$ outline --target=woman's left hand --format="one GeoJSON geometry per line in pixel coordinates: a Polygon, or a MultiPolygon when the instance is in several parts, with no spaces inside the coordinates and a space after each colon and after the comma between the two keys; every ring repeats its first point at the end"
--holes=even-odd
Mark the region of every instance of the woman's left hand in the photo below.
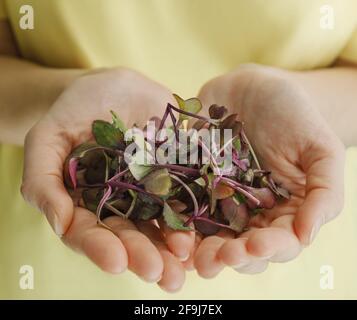
{"type": "Polygon", "coordinates": [[[281,183],[291,194],[291,199],[283,202],[252,219],[249,230],[235,239],[228,235],[207,237],[200,244],[195,255],[195,266],[202,277],[215,277],[226,266],[230,266],[243,273],[255,273],[264,271],[269,262],[284,262],[295,258],[304,246],[308,245],[312,242],[322,225],[338,215],[343,206],[344,146],[332,131],[311,102],[309,97],[300,87],[285,76],[287,72],[265,67],[249,65],[244,66],[233,72],[210,81],[201,90],[199,96],[206,107],[214,103],[227,106],[231,113],[238,113],[238,117],[244,122],[244,129],[255,150],[263,168],[272,172],[274,180],[281,183]]]}

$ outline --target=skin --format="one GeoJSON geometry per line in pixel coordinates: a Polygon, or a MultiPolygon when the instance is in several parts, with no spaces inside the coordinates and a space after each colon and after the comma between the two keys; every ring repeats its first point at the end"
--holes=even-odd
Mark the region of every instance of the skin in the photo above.
{"type": "Polygon", "coordinates": [[[134,224],[130,221],[115,217],[108,218],[103,222],[113,229],[114,233],[98,225],[95,215],[82,208],[75,207],[63,184],[62,172],[65,159],[73,147],[92,138],[91,131],[91,123],[96,119],[109,119],[108,105],[119,114],[124,123],[131,124],[135,123],[142,127],[150,117],[161,113],[162,106],[169,102],[174,103],[171,91],[133,71],[122,68],[96,71],[77,79],[63,92],[43,118],[30,130],[25,139],[25,165],[22,190],[25,199],[43,212],[56,233],[71,248],[84,254],[102,269],[112,273],[119,273],[128,268],[147,282],[158,282],[161,287],[169,291],[176,291],[182,286],[184,279],[184,268],[180,260],[187,259],[194,244],[194,233],[176,232],[162,229],[151,223],[134,224]]]}
{"type": "MultiPolygon", "coordinates": [[[[316,108],[316,102],[322,103],[325,97],[318,96],[318,90],[311,92],[311,81],[305,89],[298,81],[305,80],[304,75],[261,66],[247,65],[237,70],[208,82],[202,89],[199,96],[207,107],[214,102],[232,107],[230,112],[236,112],[245,124],[245,131],[250,140],[263,168],[273,172],[273,178],[284,185],[291,193],[291,200],[282,202],[272,209],[267,211],[251,220],[249,230],[235,239],[223,239],[219,236],[207,237],[200,243],[195,256],[195,265],[199,274],[207,278],[214,277],[227,265],[243,273],[255,273],[264,271],[270,262],[284,262],[295,258],[305,246],[310,245],[323,224],[335,218],[342,210],[343,204],[344,146],[316,108]]],[[[356,111],[352,101],[344,107],[356,111]]],[[[335,127],[336,131],[343,128],[335,127]]],[[[340,120],[336,117],[336,124],[340,120]]]]}
{"type": "Polygon", "coordinates": [[[0,74],[0,142],[25,146],[25,164],[21,191],[28,202],[43,212],[54,230],[70,248],[85,255],[103,270],[112,273],[119,273],[128,268],[145,281],[156,282],[164,290],[171,292],[179,290],[185,279],[185,268],[192,268],[192,253],[195,242],[193,233],[176,232],[158,227],[159,223],[142,223],[135,225],[129,221],[109,217],[105,222],[115,233],[97,226],[95,216],[83,208],[75,207],[64,186],[62,178],[63,161],[71,149],[90,137],[90,125],[93,120],[109,118],[108,105],[119,114],[125,122],[143,124],[149,117],[162,113],[161,109],[169,100],[173,103],[171,92],[166,88],[133,71],[122,68],[112,69],[56,69],[43,66],[21,59],[12,35],[10,26],[6,20],[1,20],[0,25],[0,74]],[[183,261],[191,255],[190,260],[184,265],[183,261]]]}
{"type": "Polygon", "coordinates": [[[143,124],[150,116],[160,114],[168,101],[173,103],[171,93],[168,89],[131,70],[123,69],[80,70],[72,69],[52,69],[21,59],[6,21],[0,21],[0,67],[4,72],[0,73],[0,142],[25,145],[25,160],[22,190],[25,199],[44,213],[55,231],[70,248],[85,255],[102,269],[112,273],[119,273],[128,268],[146,281],[157,282],[162,289],[172,292],[180,289],[184,281],[184,268],[191,270],[195,267],[202,277],[213,277],[227,265],[235,267],[239,272],[252,273],[263,271],[270,262],[286,261],[296,256],[304,246],[308,244],[322,224],[335,216],[341,209],[343,194],[342,178],[344,149],[336,134],[348,145],[355,144],[357,135],[353,121],[356,110],[353,103],[357,99],[353,84],[357,80],[354,68],[324,70],[298,73],[257,66],[246,66],[209,82],[201,90],[200,97],[207,107],[212,103],[224,104],[239,115],[245,121],[247,134],[252,141],[264,168],[273,170],[276,179],[284,184],[293,194],[292,201],[278,206],[261,218],[253,220],[251,230],[235,239],[233,234],[223,232],[202,241],[199,235],[173,231],[164,227],[161,221],[136,224],[113,216],[104,222],[113,229],[114,233],[97,226],[95,216],[83,208],[75,207],[63,184],[62,176],[63,162],[73,147],[90,138],[90,124],[95,119],[109,119],[108,106],[116,111],[125,122],[143,124]]]}

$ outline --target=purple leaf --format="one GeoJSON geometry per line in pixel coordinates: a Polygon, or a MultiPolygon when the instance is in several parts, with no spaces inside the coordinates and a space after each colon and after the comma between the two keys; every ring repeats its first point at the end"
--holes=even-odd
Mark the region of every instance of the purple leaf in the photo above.
{"type": "MultiPolygon", "coordinates": [[[[268,188],[261,188],[245,187],[246,190],[252,195],[260,201],[259,207],[269,209],[273,208],[276,202],[275,197],[272,191],[268,188]]],[[[249,208],[254,209],[257,207],[257,204],[252,202],[248,199],[248,204],[249,208]]]]}
{"type": "Polygon", "coordinates": [[[227,110],[224,106],[219,106],[216,104],[214,104],[210,106],[209,110],[209,114],[212,119],[220,119],[226,114],[227,110]]]}
{"type": "Polygon", "coordinates": [[[195,229],[202,233],[202,234],[207,236],[215,234],[219,231],[220,227],[220,226],[215,223],[215,221],[211,220],[208,213],[205,213],[200,216],[195,218],[193,221],[194,221],[195,229]]]}
{"type": "Polygon", "coordinates": [[[227,198],[220,201],[219,203],[221,211],[223,214],[224,218],[228,221],[230,228],[239,233],[240,233],[245,229],[248,224],[249,220],[249,215],[247,207],[244,203],[239,204],[232,198],[227,198]]]}
{"type": "MultiPolygon", "coordinates": [[[[250,187],[245,186],[238,182],[233,180],[223,176],[221,180],[245,196],[253,203],[257,206],[261,205],[260,204],[260,200],[254,196],[251,192],[247,191],[247,187],[248,188],[250,187]]],[[[253,189],[255,188],[251,188],[249,189],[253,189]]]]}
{"type": "Polygon", "coordinates": [[[69,161],[69,166],[68,168],[71,181],[72,184],[74,189],[76,189],[77,185],[77,176],[76,178],[77,169],[79,161],[78,158],[71,158],[69,161]]]}
{"type": "Polygon", "coordinates": [[[233,149],[232,154],[232,159],[233,163],[237,165],[241,170],[245,172],[248,168],[247,159],[240,160],[237,151],[233,149]]]}

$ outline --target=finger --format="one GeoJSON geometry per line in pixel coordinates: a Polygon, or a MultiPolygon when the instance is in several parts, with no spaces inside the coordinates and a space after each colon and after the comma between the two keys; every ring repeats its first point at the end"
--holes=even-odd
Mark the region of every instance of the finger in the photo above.
{"type": "Polygon", "coordinates": [[[247,238],[239,238],[235,239],[231,239],[226,241],[217,252],[217,256],[220,261],[224,264],[235,269],[248,264],[251,262],[251,258],[247,251],[246,244],[247,238]]]}
{"type": "Polygon", "coordinates": [[[244,265],[240,266],[234,268],[237,272],[245,274],[255,274],[264,272],[267,268],[269,264],[270,263],[266,260],[264,260],[252,259],[250,262],[244,265]]]}
{"type": "Polygon", "coordinates": [[[184,283],[185,279],[185,272],[184,268],[182,264],[168,249],[163,236],[160,229],[151,223],[149,222],[142,222],[138,224],[139,230],[143,232],[156,246],[160,253],[163,259],[164,267],[161,280],[159,280],[158,285],[164,290],[170,292],[177,292],[181,288],[184,283]]]}
{"type": "Polygon", "coordinates": [[[229,240],[223,245],[217,254],[218,258],[226,265],[232,267],[236,271],[240,273],[249,274],[254,274],[264,272],[268,265],[268,260],[252,256],[247,250],[246,243],[249,238],[238,238],[229,240]]]}
{"type": "Polygon", "coordinates": [[[220,249],[217,254],[218,259],[219,259],[226,265],[232,267],[236,271],[240,273],[249,274],[254,274],[263,272],[267,268],[268,264],[267,260],[252,256],[247,250],[246,243],[249,238],[241,237],[243,238],[232,239],[228,240],[220,249]]]}
{"type": "Polygon", "coordinates": [[[49,222],[57,235],[63,235],[70,225],[73,215],[73,203],[63,184],[62,174],[64,161],[71,148],[70,139],[57,125],[47,121],[42,121],[33,128],[27,136],[25,142],[25,156],[23,180],[21,188],[21,191],[26,201],[37,208],[45,214],[49,222]]]}
{"type": "Polygon", "coordinates": [[[226,239],[231,239],[234,235],[230,232],[225,230],[213,236],[209,236],[202,240],[197,249],[194,259],[194,265],[199,275],[204,278],[214,278],[224,267],[224,265],[219,258],[218,260],[217,254],[222,245],[226,242],[226,239]]]}
{"type": "MultiPolygon", "coordinates": [[[[193,249],[195,241],[195,231],[178,231],[174,230],[167,226],[167,225],[163,219],[160,219],[159,222],[160,227],[164,233],[166,239],[166,243],[171,252],[181,261],[186,261],[189,257],[193,249]]],[[[189,227],[193,228],[193,224],[189,227]]]]}
{"type": "Polygon", "coordinates": [[[344,155],[344,150],[342,146],[334,146],[335,150],[326,154],[321,158],[321,150],[310,150],[309,154],[316,155],[311,159],[307,158],[305,168],[303,168],[306,173],[306,193],[305,200],[299,209],[296,215],[296,219],[294,225],[296,233],[302,244],[307,245],[311,243],[322,225],[337,216],[342,209],[343,205],[343,195],[344,155]]]}
{"type": "Polygon", "coordinates": [[[254,228],[243,234],[243,238],[238,238],[227,242],[220,250],[218,255],[224,264],[235,268],[249,264],[251,261],[262,260],[268,260],[274,262],[283,262],[288,261],[296,257],[301,251],[301,246],[299,241],[294,232],[293,227],[294,215],[286,215],[278,218],[271,223],[271,227],[265,228],[254,228]]]}
{"type": "Polygon", "coordinates": [[[202,239],[201,235],[198,233],[195,234],[195,239],[193,248],[188,259],[185,261],[183,263],[184,268],[188,271],[190,271],[194,270],[194,259],[196,251],[202,239]]]}
{"type": "Polygon", "coordinates": [[[250,255],[256,257],[274,262],[284,262],[294,259],[301,251],[301,245],[293,230],[294,216],[292,215],[287,215],[279,218],[272,222],[271,227],[266,228],[256,229],[251,233],[246,243],[247,250],[250,255]]]}
{"type": "Polygon", "coordinates": [[[159,252],[149,238],[136,228],[132,221],[118,217],[113,216],[105,219],[103,222],[111,228],[121,241],[126,249],[128,256],[128,268],[139,276],[139,277],[148,282],[156,282],[161,278],[163,270],[163,261],[159,252]]]}
{"type": "Polygon", "coordinates": [[[63,242],[77,252],[83,253],[99,267],[103,270],[112,273],[121,273],[128,267],[128,258],[126,250],[123,244],[118,237],[114,235],[111,231],[97,225],[97,220],[95,215],[87,210],[79,207],[75,209],[74,217],[70,226],[62,238],[63,242]]]}

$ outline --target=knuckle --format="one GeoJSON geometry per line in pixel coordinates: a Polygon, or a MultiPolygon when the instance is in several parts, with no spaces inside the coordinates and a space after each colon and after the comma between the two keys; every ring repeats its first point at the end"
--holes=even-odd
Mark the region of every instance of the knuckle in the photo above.
{"type": "Polygon", "coordinates": [[[43,119],[40,120],[40,121],[29,130],[25,136],[24,143],[25,150],[26,152],[26,148],[33,144],[35,142],[40,140],[43,136],[45,127],[43,119]]]}
{"type": "Polygon", "coordinates": [[[24,140],[25,148],[28,144],[29,145],[36,135],[36,126],[35,126],[31,128],[27,133],[25,137],[25,142],[24,140]]]}
{"type": "Polygon", "coordinates": [[[138,72],[134,70],[124,67],[114,67],[108,71],[113,77],[119,81],[129,81],[138,80],[143,78],[145,77],[138,72]]]}
{"type": "Polygon", "coordinates": [[[29,198],[28,196],[30,193],[30,187],[28,182],[27,181],[23,181],[20,188],[20,193],[21,191],[22,196],[25,200],[25,201],[29,202],[29,198]]]}
{"type": "Polygon", "coordinates": [[[31,180],[25,179],[22,183],[20,189],[21,194],[25,201],[35,208],[42,212],[46,212],[45,211],[48,206],[48,203],[46,198],[45,198],[39,194],[39,190],[42,190],[37,188],[36,186],[36,182],[31,180]]]}

